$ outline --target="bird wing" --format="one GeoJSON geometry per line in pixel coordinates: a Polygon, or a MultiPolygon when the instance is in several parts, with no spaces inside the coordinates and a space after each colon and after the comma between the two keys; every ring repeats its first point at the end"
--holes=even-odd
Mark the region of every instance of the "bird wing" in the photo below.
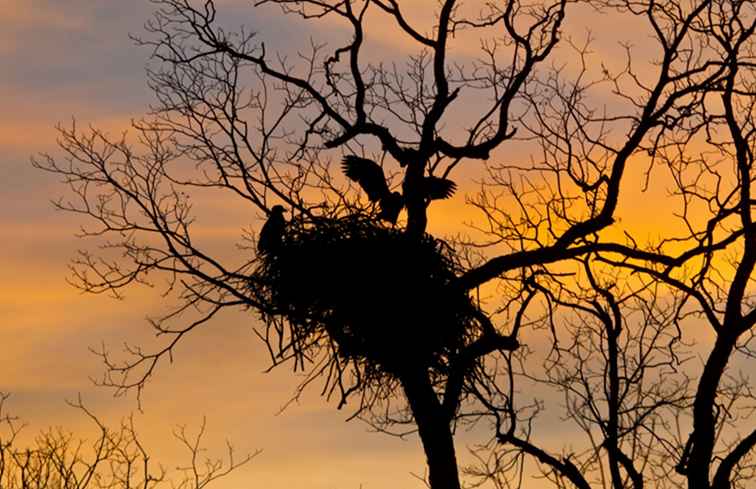
{"type": "Polygon", "coordinates": [[[369,199],[374,202],[382,199],[390,194],[383,170],[378,164],[371,160],[351,155],[346,155],[342,161],[342,170],[347,177],[359,184],[366,193],[369,199]]]}
{"type": "Polygon", "coordinates": [[[445,199],[451,197],[456,190],[456,183],[449,179],[432,176],[427,176],[424,180],[425,197],[432,199],[445,199]]]}

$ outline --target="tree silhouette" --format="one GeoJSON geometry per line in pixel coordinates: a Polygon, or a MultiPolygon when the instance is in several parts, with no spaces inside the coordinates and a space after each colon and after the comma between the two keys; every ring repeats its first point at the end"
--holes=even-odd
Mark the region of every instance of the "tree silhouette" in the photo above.
{"type": "Polygon", "coordinates": [[[196,436],[191,436],[185,427],[180,427],[174,434],[177,440],[189,453],[189,465],[177,467],[178,477],[170,477],[164,467],[155,463],[139,438],[132,418],[123,421],[115,428],[109,427],[89,410],[80,399],[69,404],[89,419],[98,433],[93,440],[78,440],[60,428],[43,431],[27,444],[21,444],[22,421],[6,412],[5,405],[9,397],[8,393],[0,393],[0,485],[7,489],[129,489],[133,488],[154,489],[165,487],[180,489],[200,489],[212,486],[214,482],[251,461],[259,452],[236,459],[232,446],[228,445],[227,459],[204,458],[202,454],[205,450],[202,445],[205,428],[204,421],[196,436]]]}
{"type": "Polygon", "coordinates": [[[555,487],[687,487],[691,489],[745,487],[752,478],[756,430],[749,418],[754,398],[746,369],[754,356],[750,344],[756,319],[752,278],[756,257],[756,234],[752,221],[756,9],[752,2],[735,0],[476,2],[446,0],[414,17],[396,0],[261,0],[248,8],[270,14],[274,8],[324,36],[291,50],[275,50],[248,26],[236,30],[211,1],[155,0],[157,11],[140,43],[153,51],[148,77],[157,99],[150,115],[134,124],[140,148],[95,129],[60,128],[60,144],[68,158],[41,156],[34,164],[64,177],[73,197],[56,203],[62,209],[82,214],[94,224],[82,234],[106,240],[100,255],[83,252],[74,264],[76,283],[86,291],[114,295],[160,271],[179,300],[176,308],[152,324],[169,341],[154,351],[135,348],[123,364],[102,351],[109,372],[103,382],[122,390],[141,389],[182,338],[227,307],[249,309],[264,319],[258,334],[268,345],[274,365],[287,363],[308,373],[302,388],[321,378],[324,394],[355,404],[357,414],[385,431],[413,423],[426,453],[430,488],[460,489],[454,430],[469,422],[489,430],[489,439],[474,452],[478,462],[464,469],[474,482],[522,488],[525,463],[534,463],[555,487]],[[251,233],[241,261],[225,260],[204,250],[193,237],[192,192],[223,192],[267,216],[279,204],[288,212],[275,251],[256,255],[251,233]],[[468,203],[484,217],[471,237],[440,238],[427,233],[433,204],[427,181],[454,181],[462,190],[476,168],[484,183],[468,203]],[[582,14],[639,27],[654,54],[647,62],[627,43],[625,62],[618,68],[564,32],[582,14]],[[649,240],[648,230],[628,229],[618,221],[630,187],[645,189],[659,180],[672,194],[675,219],[657,240],[649,240]],[[548,443],[545,410],[558,408],[527,392],[559,392],[564,400],[563,421],[586,435],[565,445],[548,443]],[[406,45],[404,59],[376,59],[368,41],[386,21],[406,45]],[[384,178],[379,195],[352,171],[355,188],[340,174],[339,161],[376,161],[384,178]],[[386,218],[384,201],[394,194],[402,198],[398,223],[386,218]],[[480,47],[475,56],[456,50],[460,45],[480,47]]]}

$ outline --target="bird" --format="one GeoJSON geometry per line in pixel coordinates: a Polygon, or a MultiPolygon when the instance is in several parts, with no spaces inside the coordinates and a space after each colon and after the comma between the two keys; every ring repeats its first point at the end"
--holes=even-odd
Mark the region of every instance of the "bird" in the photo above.
{"type": "Polygon", "coordinates": [[[258,251],[262,254],[272,254],[279,250],[283,239],[283,235],[286,222],[284,216],[284,207],[281,205],[274,205],[271,210],[267,220],[261,228],[257,245],[258,251]]]}
{"type": "Polygon", "coordinates": [[[396,224],[399,215],[404,205],[404,197],[398,192],[392,192],[382,198],[380,202],[380,211],[377,218],[390,222],[392,225],[396,224]]]}
{"type": "Polygon", "coordinates": [[[342,161],[342,169],[345,175],[351,180],[359,184],[361,188],[365,191],[370,201],[379,203],[381,210],[379,214],[379,218],[395,224],[401,210],[404,205],[402,195],[397,192],[392,192],[389,188],[382,168],[374,161],[352,155],[345,155],[342,161]]]}
{"type": "MultiPolygon", "coordinates": [[[[395,225],[399,214],[404,205],[404,197],[398,192],[392,192],[389,188],[382,168],[374,161],[352,155],[345,155],[342,161],[342,170],[349,179],[359,184],[366,194],[371,202],[377,202],[380,206],[379,218],[395,225]]],[[[456,190],[456,184],[449,179],[432,176],[424,176],[422,183],[422,191],[425,198],[433,200],[450,198],[456,190]]]]}

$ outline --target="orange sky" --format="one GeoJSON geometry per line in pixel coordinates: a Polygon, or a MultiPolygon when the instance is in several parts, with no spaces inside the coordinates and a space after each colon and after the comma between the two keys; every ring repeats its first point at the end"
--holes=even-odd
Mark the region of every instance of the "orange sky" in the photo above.
{"type": "MultiPolygon", "coordinates": [[[[148,290],[130,289],[125,301],[81,294],[65,283],[68,261],[82,243],[73,236],[80,220],[54,211],[48,201],[66,190],[53,178],[30,167],[29,156],[41,151],[55,151],[54,124],[76,119],[115,131],[145,112],[151,96],[145,84],[143,68],[148,52],[134,47],[127,34],[139,32],[151,9],[147,1],[57,0],[0,0],[0,164],[0,294],[0,390],[13,393],[9,408],[30,422],[29,433],[51,424],[78,430],[83,420],[62,402],[81,393],[91,409],[113,421],[137,408],[133,397],[112,399],[108,390],[94,387],[88,378],[101,376],[102,366],[87,349],[104,341],[116,349],[121,342],[150,339],[145,316],[163,311],[159,298],[148,290]]],[[[320,489],[418,488],[423,486],[410,473],[423,473],[425,463],[416,438],[401,440],[370,432],[361,422],[344,423],[350,412],[318,398],[314,388],[303,401],[278,416],[278,410],[292,394],[297,382],[286,369],[265,375],[266,353],[250,332],[252,316],[228,312],[180,345],[174,365],[161,369],[144,394],[145,413],[137,415],[137,423],[156,459],[175,464],[175,445],[168,440],[171,428],[177,424],[197,425],[206,414],[210,433],[208,442],[217,449],[226,437],[241,451],[264,450],[252,464],[215,488],[250,487],[320,489]]],[[[652,210],[665,209],[664,188],[654,188],[653,197],[632,197],[637,206],[623,208],[622,218],[627,225],[645,223],[653,234],[647,215],[652,210]]],[[[459,231],[460,221],[473,218],[461,195],[435,210],[437,232],[459,231]]],[[[371,34],[376,54],[385,49],[402,49],[405,40],[377,29],[371,34]]],[[[206,233],[214,240],[235,242],[239,236],[238,226],[221,224],[206,233]]],[[[411,18],[422,19],[427,4],[418,0],[407,3],[411,18]]],[[[285,21],[277,21],[280,36],[302,41],[285,21]]],[[[251,1],[218,1],[220,8],[247,8],[251,1]]],[[[612,55],[618,52],[615,44],[597,44],[595,51],[612,55]]],[[[583,33],[587,24],[579,19],[567,25],[570,32],[583,33]]],[[[457,444],[461,454],[475,438],[462,433],[457,444]]],[[[610,33],[612,26],[593,25],[597,35],[610,33]]],[[[478,45],[456,47],[461,53],[478,45]]],[[[550,436],[564,436],[556,428],[550,436]]]]}

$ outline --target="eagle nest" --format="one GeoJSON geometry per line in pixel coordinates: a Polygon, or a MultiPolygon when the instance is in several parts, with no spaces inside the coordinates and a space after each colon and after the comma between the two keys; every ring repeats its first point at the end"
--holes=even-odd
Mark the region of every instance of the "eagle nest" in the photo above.
{"type": "Polygon", "coordinates": [[[264,301],[271,307],[264,315],[269,321],[283,318],[288,326],[293,351],[303,352],[325,334],[338,346],[335,350],[342,358],[365,361],[389,374],[409,366],[439,367],[449,355],[462,346],[473,319],[474,308],[468,293],[454,286],[456,274],[461,269],[453,251],[445,242],[426,235],[421,238],[410,238],[399,230],[382,227],[373,222],[356,217],[305,222],[288,222],[282,240],[275,250],[264,255],[256,277],[263,286],[264,301]]]}

